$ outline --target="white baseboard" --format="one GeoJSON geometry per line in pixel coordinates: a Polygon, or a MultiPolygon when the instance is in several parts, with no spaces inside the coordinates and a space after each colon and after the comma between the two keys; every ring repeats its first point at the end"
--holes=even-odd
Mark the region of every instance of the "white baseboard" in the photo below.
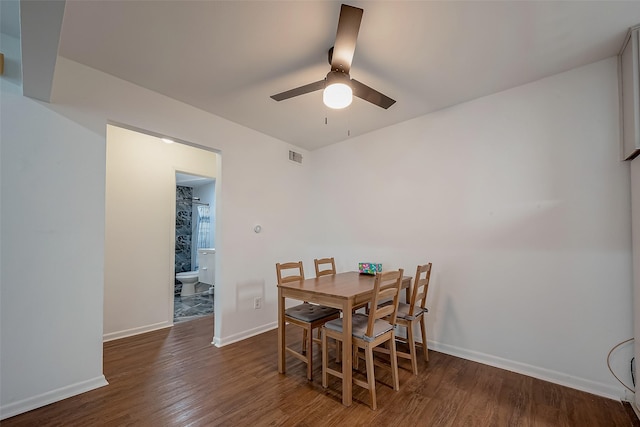
{"type": "Polygon", "coordinates": [[[525,375],[564,386],[583,391],[596,395],[620,401],[625,399],[625,390],[622,386],[616,387],[606,384],[568,375],[563,373],[494,356],[428,340],[429,349],[491,366],[525,375]]]}
{"type": "Polygon", "coordinates": [[[214,337],[212,344],[218,347],[222,347],[251,337],[277,328],[278,326],[277,322],[272,322],[243,332],[226,337],[222,338],[214,337]]]}
{"type": "Polygon", "coordinates": [[[635,392],[632,391],[625,388],[624,390],[625,394],[623,399],[621,399],[625,402],[631,403],[634,408],[634,410],[637,416],[638,414],[637,407],[635,407],[635,392]]]}
{"type": "Polygon", "coordinates": [[[8,418],[61,400],[104,386],[109,385],[103,374],[98,377],[74,384],[73,384],[32,397],[16,402],[11,403],[0,407],[0,420],[8,418]]]}
{"type": "Polygon", "coordinates": [[[165,321],[154,324],[133,328],[126,330],[104,334],[103,337],[103,342],[106,342],[118,339],[136,335],[157,330],[166,328],[174,326],[173,324],[165,321]]]}
{"type": "Polygon", "coordinates": [[[628,400],[628,402],[632,408],[637,418],[638,417],[640,420],[640,411],[639,409],[633,400],[628,400]]]}

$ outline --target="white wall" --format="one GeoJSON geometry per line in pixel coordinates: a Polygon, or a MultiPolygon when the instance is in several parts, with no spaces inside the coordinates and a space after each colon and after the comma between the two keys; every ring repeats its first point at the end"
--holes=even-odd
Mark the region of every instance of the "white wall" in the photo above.
{"type": "Polygon", "coordinates": [[[217,155],[213,152],[181,144],[166,144],[156,137],[110,125],[107,127],[106,164],[105,263],[104,290],[104,336],[106,341],[173,325],[176,184],[175,171],[213,178],[217,176],[217,155]]]}
{"type": "Polygon", "coordinates": [[[0,32],[0,50],[4,55],[4,72],[0,81],[3,85],[7,83],[20,87],[20,91],[22,91],[22,78],[21,49],[20,40],[0,32]]]}
{"type": "MultiPolygon", "coordinates": [[[[634,283],[633,287],[634,307],[634,347],[636,374],[640,371],[638,367],[640,364],[640,155],[630,162],[631,176],[632,225],[633,251],[633,271],[634,283]]],[[[636,393],[635,397],[636,413],[640,405],[640,395],[636,393]]]]}
{"type": "Polygon", "coordinates": [[[201,146],[219,150],[222,159],[219,169],[216,212],[217,262],[216,281],[225,285],[216,288],[215,338],[217,344],[224,344],[275,326],[277,293],[271,281],[275,276],[275,263],[284,257],[299,253],[305,246],[307,232],[300,220],[306,211],[306,205],[299,203],[299,196],[308,185],[308,168],[291,164],[288,160],[290,145],[160,95],[60,57],[57,66],[53,100],[60,110],[90,128],[104,131],[106,120],[146,130],[201,146]],[[266,306],[258,313],[253,310],[253,296],[263,294],[266,306]],[[262,221],[264,231],[257,236],[252,230],[256,221],[262,221]]]}
{"type": "Polygon", "coordinates": [[[80,392],[81,385],[89,384],[91,389],[101,383],[103,314],[106,134],[107,122],[120,123],[220,151],[217,203],[217,282],[225,285],[216,287],[215,335],[217,344],[225,344],[276,325],[275,262],[302,253],[309,235],[301,220],[308,213],[299,196],[308,186],[308,168],[290,164],[287,150],[305,151],[173,100],[60,57],[57,62],[52,104],[42,104],[20,96],[18,90],[2,84],[2,261],[1,307],[2,311],[0,417],[4,418],[80,392]],[[253,296],[264,296],[265,305],[262,310],[253,311],[253,296]],[[258,235],[253,232],[253,225],[261,222],[264,231],[258,235]],[[42,212],[28,211],[23,207],[43,207],[42,212]],[[19,180],[34,181],[40,185],[22,185],[19,180]],[[38,229],[31,226],[36,219],[44,221],[38,229]]]}
{"type": "MultiPolygon", "coordinates": [[[[622,397],[625,391],[608,372],[605,356],[614,345],[632,336],[629,175],[629,165],[619,161],[617,77],[616,62],[613,58],[448,109],[312,152],[314,212],[317,223],[313,253],[336,256],[339,270],[354,270],[358,261],[382,262],[384,268],[402,267],[413,276],[417,263],[434,262],[428,314],[430,346],[437,350],[532,375],[607,396],[622,397]]],[[[630,347],[616,368],[629,384],[628,363],[632,356],[630,347]]]]}
{"type": "Polygon", "coordinates": [[[1,197],[0,250],[0,417],[5,418],[106,384],[102,371],[102,349],[104,210],[104,137],[52,111],[50,106],[23,97],[20,87],[3,81],[1,85],[0,166],[1,197]]]}

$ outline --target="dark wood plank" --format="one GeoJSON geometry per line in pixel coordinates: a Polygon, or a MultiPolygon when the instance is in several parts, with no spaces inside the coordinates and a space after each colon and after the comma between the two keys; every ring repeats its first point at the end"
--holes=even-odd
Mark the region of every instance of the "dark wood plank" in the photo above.
{"type": "MultiPolygon", "coordinates": [[[[328,390],[321,387],[321,363],[315,364],[314,381],[306,381],[306,364],[289,356],[286,376],[277,373],[277,338],[275,330],[222,348],[212,346],[213,317],[208,317],[178,324],[172,328],[110,342],[104,344],[104,373],[110,385],[1,421],[2,427],[27,426],[238,426],[242,425],[311,426],[373,425],[440,426],[640,426],[637,418],[628,405],[565,387],[432,351],[428,363],[419,357],[419,376],[414,376],[405,362],[400,370],[400,392],[393,391],[389,375],[384,369],[377,370],[378,411],[369,410],[368,392],[355,386],[351,408],[341,405],[341,381],[331,380],[328,390]]],[[[288,328],[287,339],[291,345],[300,344],[301,335],[298,328],[288,328]]],[[[316,361],[321,355],[317,349],[316,361]]]]}

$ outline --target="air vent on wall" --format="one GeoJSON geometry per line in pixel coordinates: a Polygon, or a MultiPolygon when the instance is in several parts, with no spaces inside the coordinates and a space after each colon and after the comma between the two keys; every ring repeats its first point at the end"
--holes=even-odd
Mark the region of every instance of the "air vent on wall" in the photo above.
{"type": "Polygon", "coordinates": [[[289,150],[289,160],[297,163],[302,164],[302,158],[303,160],[302,154],[289,150]]]}

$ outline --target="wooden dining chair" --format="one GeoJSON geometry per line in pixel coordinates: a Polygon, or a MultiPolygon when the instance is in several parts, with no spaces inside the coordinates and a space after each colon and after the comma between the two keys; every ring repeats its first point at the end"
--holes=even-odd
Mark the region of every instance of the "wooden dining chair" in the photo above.
{"type": "MultiPolygon", "coordinates": [[[[321,343],[321,339],[313,339],[313,330],[319,328],[326,322],[340,317],[340,310],[319,305],[302,302],[304,303],[285,309],[285,323],[293,324],[303,329],[302,351],[299,352],[287,346],[286,351],[307,364],[307,378],[312,381],[313,362],[313,342],[321,343]]],[[[278,284],[304,280],[304,271],[302,261],[277,264],[276,268],[278,284]]]]}
{"type": "MultiPolygon", "coordinates": [[[[329,258],[314,259],[314,263],[315,267],[316,277],[331,275],[335,275],[336,273],[335,261],[333,257],[329,258]]],[[[317,333],[317,338],[320,339],[321,337],[321,330],[322,329],[318,328],[317,333]]]]}
{"type": "Polygon", "coordinates": [[[336,273],[335,261],[333,257],[329,258],[314,259],[316,277],[319,277],[327,275],[335,275],[336,273]]]}
{"type": "MultiPolygon", "coordinates": [[[[333,257],[329,258],[314,259],[315,269],[316,273],[316,277],[319,277],[329,275],[335,275],[336,273],[335,261],[333,257]],[[323,267],[327,265],[329,267],[323,267]]],[[[364,307],[367,312],[369,303],[368,301],[357,305],[352,308],[354,312],[364,307]]],[[[337,360],[340,360],[340,356],[338,353],[337,360]]]]}
{"type": "MultiPolygon", "coordinates": [[[[397,357],[411,360],[412,368],[414,375],[418,375],[416,345],[421,346],[423,351],[425,361],[429,361],[426,333],[426,318],[425,314],[429,311],[426,307],[426,302],[432,266],[432,263],[417,266],[416,273],[412,287],[410,301],[406,303],[399,302],[396,316],[395,325],[405,327],[407,334],[406,340],[396,337],[396,340],[406,342],[409,352],[404,352],[400,350],[396,349],[397,357]],[[415,341],[414,332],[414,325],[420,324],[422,339],[421,343],[415,341]]],[[[388,353],[383,348],[381,352],[388,353]]],[[[387,319],[392,320],[389,316],[387,319]]]]}
{"type": "MultiPolygon", "coordinates": [[[[385,343],[389,344],[391,372],[394,390],[399,390],[399,385],[397,359],[395,352],[395,346],[394,325],[403,274],[403,268],[399,270],[377,273],[368,314],[357,313],[352,316],[352,332],[354,351],[357,360],[359,349],[363,350],[366,363],[366,372],[367,382],[354,377],[352,383],[369,390],[371,407],[374,411],[377,407],[373,349],[385,343]],[[393,303],[383,306],[378,306],[379,301],[391,299],[393,303]],[[389,320],[385,319],[389,316],[389,320]]],[[[325,323],[322,329],[322,384],[324,388],[328,387],[328,374],[342,378],[343,372],[328,368],[328,338],[341,342],[343,334],[343,319],[339,318],[325,323]]]]}

